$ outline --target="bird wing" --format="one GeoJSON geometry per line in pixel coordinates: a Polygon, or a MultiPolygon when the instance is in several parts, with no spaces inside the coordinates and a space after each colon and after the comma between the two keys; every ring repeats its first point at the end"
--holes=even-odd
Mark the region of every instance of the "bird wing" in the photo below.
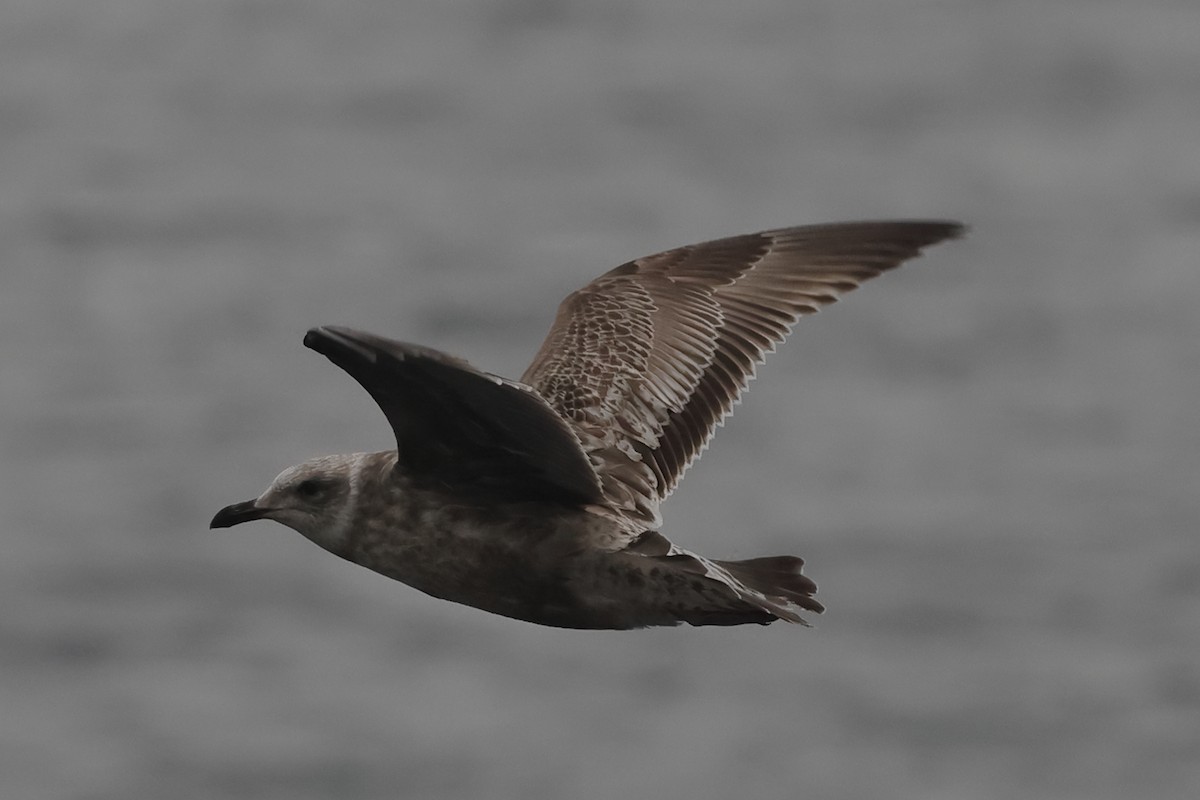
{"type": "Polygon", "coordinates": [[[783,228],[682,247],[622,264],[564,299],[547,338],[522,378],[572,425],[599,477],[607,507],[631,523],[655,529],[660,523],[658,507],[713,436],[716,426],[731,412],[764,356],[784,340],[800,317],[813,313],[868,280],[919,254],[922,248],[963,233],[961,224],[941,221],[883,221],[783,228]]]}
{"type": "Polygon", "coordinates": [[[437,351],[341,327],[319,327],[306,332],[304,345],[324,355],[362,385],[383,411],[397,439],[398,465],[411,479],[434,485],[468,485],[479,494],[514,501],[559,501],[567,503],[597,503],[603,500],[600,483],[572,428],[536,393],[529,388],[476,369],[464,361],[437,351]]]}

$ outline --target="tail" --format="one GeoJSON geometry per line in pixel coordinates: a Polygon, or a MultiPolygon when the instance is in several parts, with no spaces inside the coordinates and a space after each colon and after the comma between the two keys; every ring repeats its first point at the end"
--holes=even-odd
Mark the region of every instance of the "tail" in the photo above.
{"type": "Polygon", "coordinates": [[[801,610],[819,614],[825,610],[823,605],[813,597],[818,588],[813,580],[802,574],[804,560],[795,556],[775,556],[736,561],[717,561],[713,563],[733,579],[732,587],[738,594],[740,599],[767,612],[777,618],[806,626],[810,624],[799,614],[801,610]]]}
{"type": "Polygon", "coordinates": [[[816,583],[802,574],[803,560],[794,556],[763,557],[739,561],[714,561],[673,547],[669,554],[649,557],[648,561],[664,570],[650,569],[649,575],[660,583],[669,596],[659,599],[660,607],[675,619],[695,626],[710,625],[769,624],[778,619],[805,626],[810,625],[800,612],[822,613],[825,607],[813,597],[817,590],[816,583]]]}

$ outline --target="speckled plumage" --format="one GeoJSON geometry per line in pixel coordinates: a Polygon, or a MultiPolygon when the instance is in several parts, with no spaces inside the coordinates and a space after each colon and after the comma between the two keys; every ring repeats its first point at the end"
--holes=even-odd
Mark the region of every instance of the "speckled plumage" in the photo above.
{"type": "Polygon", "coordinates": [[[625,628],[679,624],[805,623],[800,611],[822,612],[800,558],[783,555],[728,563],[682,551],[659,534],[659,507],[735,405],[764,356],[786,337],[797,320],[919,253],[923,247],[961,234],[961,225],[944,222],[868,222],[789,228],[692,245],[623,264],[570,296],[562,304],[552,330],[519,383],[494,376],[437,351],[343,328],[309,330],[304,343],[348,371],[379,403],[396,435],[396,450],[316,458],[285,471],[256,499],[226,507],[213,518],[212,528],[268,517],[293,528],[328,551],[434,596],[540,624],[580,628],[625,628]]]}

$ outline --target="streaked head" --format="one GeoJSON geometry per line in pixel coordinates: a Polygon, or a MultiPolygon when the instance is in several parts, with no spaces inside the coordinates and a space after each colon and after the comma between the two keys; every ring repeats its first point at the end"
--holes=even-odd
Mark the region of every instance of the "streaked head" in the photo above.
{"type": "Polygon", "coordinates": [[[344,541],[350,527],[357,500],[361,464],[365,453],[317,457],[284,470],[258,498],[224,507],[211,519],[210,528],[224,528],[259,519],[270,519],[288,526],[324,548],[336,552],[344,541]]]}

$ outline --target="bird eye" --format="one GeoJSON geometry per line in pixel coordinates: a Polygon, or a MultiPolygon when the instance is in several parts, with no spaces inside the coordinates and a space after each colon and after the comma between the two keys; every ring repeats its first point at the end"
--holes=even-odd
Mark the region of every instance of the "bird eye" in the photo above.
{"type": "Polygon", "coordinates": [[[319,482],[313,479],[305,479],[298,484],[296,488],[296,493],[303,497],[310,498],[314,497],[320,493],[321,489],[319,482]]]}

